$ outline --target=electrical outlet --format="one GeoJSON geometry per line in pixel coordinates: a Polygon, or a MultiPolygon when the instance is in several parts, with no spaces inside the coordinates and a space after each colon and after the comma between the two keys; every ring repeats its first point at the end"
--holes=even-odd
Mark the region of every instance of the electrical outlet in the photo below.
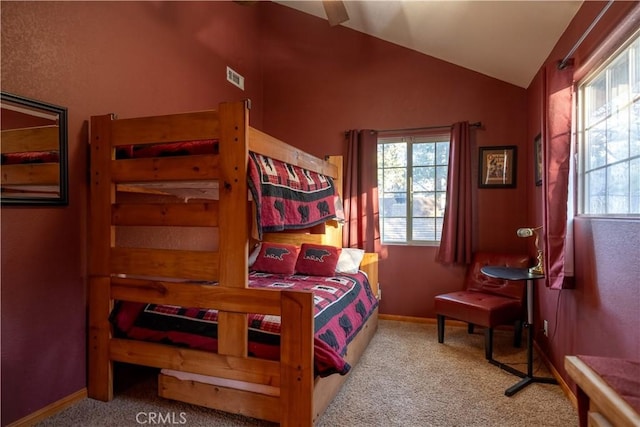
{"type": "Polygon", "coordinates": [[[547,320],[543,320],[543,331],[544,335],[548,337],[548,322],[547,320]]]}

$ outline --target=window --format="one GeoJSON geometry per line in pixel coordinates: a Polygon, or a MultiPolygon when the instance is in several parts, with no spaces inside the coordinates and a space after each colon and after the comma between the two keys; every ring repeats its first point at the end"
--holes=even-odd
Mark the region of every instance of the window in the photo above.
{"type": "Polygon", "coordinates": [[[378,138],[378,187],[380,211],[380,229],[382,242],[388,244],[426,244],[439,242],[441,235],[446,199],[447,178],[449,151],[449,134],[436,136],[415,136],[408,138],[378,138]]]}
{"type": "Polygon", "coordinates": [[[637,33],[633,38],[593,75],[588,77],[578,88],[578,143],[579,165],[579,213],[594,215],[640,215],[640,40],[637,33]]]}

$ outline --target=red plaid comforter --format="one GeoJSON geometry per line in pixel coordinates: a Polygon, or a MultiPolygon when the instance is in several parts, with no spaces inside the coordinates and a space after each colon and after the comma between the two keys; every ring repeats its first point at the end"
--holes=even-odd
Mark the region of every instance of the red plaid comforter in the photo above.
{"type": "MultiPolygon", "coordinates": [[[[363,273],[341,275],[334,277],[301,276],[295,275],[287,276],[252,272],[249,277],[249,286],[255,288],[274,288],[312,291],[314,295],[315,311],[314,365],[316,375],[325,376],[335,373],[346,374],[351,367],[343,358],[347,346],[359,331],[377,306],[377,301],[372,292],[367,279],[363,273]]],[[[118,332],[132,339],[161,342],[214,352],[217,351],[217,311],[203,308],[189,308],[165,305],[119,302],[113,312],[111,319],[118,332]]],[[[279,360],[280,317],[260,314],[250,314],[248,319],[249,339],[249,354],[257,357],[279,360]]]]}
{"type": "Polygon", "coordinates": [[[336,197],[336,192],[333,180],[329,177],[252,152],[249,155],[248,174],[250,191],[256,203],[260,237],[263,232],[270,232],[286,230],[307,228],[327,221],[336,217],[335,201],[336,197]]]}

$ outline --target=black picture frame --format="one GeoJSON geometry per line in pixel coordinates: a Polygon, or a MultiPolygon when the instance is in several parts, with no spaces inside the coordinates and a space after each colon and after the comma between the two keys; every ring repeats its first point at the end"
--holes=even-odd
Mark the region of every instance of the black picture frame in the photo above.
{"type": "Polygon", "coordinates": [[[515,188],[517,183],[517,146],[492,146],[479,148],[479,168],[478,170],[479,188],[515,188]]]}
{"type": "MultiPolygon", "coordinates": [[[[23,173],[18,174],[20,182],[16,184],[5,182],[4,175],[0,197],[0,205],[5,206],[18,206],[22,205],[41,206],[67,206],[69,202],[68,185],[68,166],[67,151],[68,137],[67,108],[41,101],[2,91],[0,95],[0,101],[2,109],[2,118],[6,118],[5,113],[10,114],[14,121],[23,122],[39,121],[43,120],[54,128],[52,137],[57,137],[57,149],[58,161],[54,160],[50,163],[40,165],[34,164],[34,168],[39,166],[54,167],[52,176],[57,178],[55,184],[30,183],[28,179],[24,181],[22,177],[23,173]]],[[[5,125],[12,120],[2,120],[2,132],[4,137],[5,132],[24,131],[27,137],[20,137],[20,146],[28,146],[41,143],[29,136],[29,132],[44,126],[37,125],[5,129],[5,125]]],[[[2,175],[11,174],[11,169],[15,165],[4,165],[2,175]]],[[[3,144],[3,155],[5,150],[11,150],[12,144],[3,144]]],[[[43,149],[35,149],[36,152],[43,149]]]]}
{"type": "Polygon", "coordinates": [[[542,146],[542,138],[540,133],[534,139],[534,160],[535,182],[535,186],[541,186],[542,184],[543,165],[542,146]]]}

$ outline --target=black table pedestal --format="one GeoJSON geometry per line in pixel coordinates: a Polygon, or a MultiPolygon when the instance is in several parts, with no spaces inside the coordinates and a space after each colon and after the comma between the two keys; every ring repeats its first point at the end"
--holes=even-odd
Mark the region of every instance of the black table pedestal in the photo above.
{"type": "Polygon", "coordinates": [[[505,396],[512,396],[516,393],[530,384],[537,383],[558,384],[556,378],[542,377],[537,377],[533,375],[533,329],[534,325],[533,312],[534,288],[534,280],[544,278],[544,275],[531,273],[525,268],[519,268],[492,266],[486,266],[481,269],[482,273],[490,277],[507,280],[525,280],[527,288],[527,320],[523,327],[528,328],[527,339],[527,372],[522,372],[510,366],[490,358],[489,362],[499,367],[504,370],[522,378],[519,382],[508,388],[505,392],[505,396]]]}

